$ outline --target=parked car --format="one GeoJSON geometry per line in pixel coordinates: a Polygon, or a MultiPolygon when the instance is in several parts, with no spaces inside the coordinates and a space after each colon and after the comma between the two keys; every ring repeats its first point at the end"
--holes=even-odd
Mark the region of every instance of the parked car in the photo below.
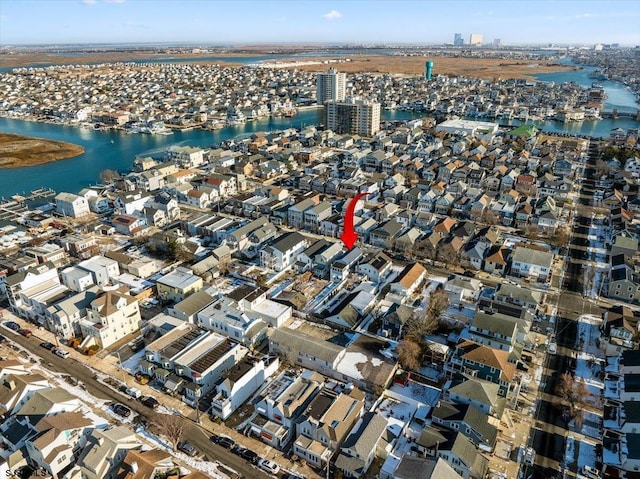
{"type": "Polygon", "coordinates": [[[6,338],[4,336],[0,335],[0,344],[1,344],[6,341],[6,338]]]}
{"type": "Polygon", "coordinates": [[[58,348],[57,348],[53,350],[53,353],[62,358],[66,358],[68,357],[70,353],[68,351],[58,348]]]}
{"type": "Polygon", "coordinates": [[[31,337],[32,335],[32,331],[28,329],[24,329],[24,328],[18,330],[18,333],[27,338],[31,337]]]}
{"type": "Polygon", "coordinates": [[[249,449],[245,449],[240,455],[241,457],[250,462],[256,465],[259,459],[259,458],[258,454],[253,451],[249,449]]]}
{"type": "Polygon", "coordinates": [[[231,448],[231,452],[239,456],[243,456],[242,455],[247,449],[242,446],[238,444],[236,444],[232,447],[231,448]]]}
{"type": "Polygon", "coordinates": [[[5,326],[10,329],[17,332],[18,331],[21,329],[20,325],[17,323],[12,321],[8,321],[4,323],[5,326]]]}
{"type": "Polygon", "coordinates": [[[154,397],[150,396],[145,396],[141,398],[140,399],[141,403],[148,407],[153,408],[151,409],[156,409],[160,404],[154,397]]]}
{"type": "Polygon", "coordinates": [[[112,405],[112,410],[117,414],[125,418],[130,416],[131,412],[131,410],[122,404],[118,403],[116,403],[112,405]]]}
{"type": "Polygon", "coordinates": [[[55,347],[55,345],[49,342],[44,342],[40,343],[40,346],[47,350],[52,351],[55,347]]]}
{"type": "Polygon", "coordinates": [[[217,444],[227,449],[231,449],[235,444],[235,441],[230,438],[226,436],[218,436],[218,439],[217,444]]]}
{"type": "Polygon", "coordinates": [[[132,398],[138,399],[142,397],[142,393],[139,389],[132,387],[127,387],[125,391],[128,395],[134,397],[132,398]]]}
{"type": "Polygon", "coordinates": [[[177,445],[177,449],[183,452],[188,455],[188,456],[193,457],[197,456],[199,453],[198,449],[194,446],[188,442],[184,441],[183,442],[179,442],[177,445]]]}
{"type": "Polygon", "coordinates": [[[276,463],[272,461],[265,459],[260,459],[258,462],[258,466],[262,469],[269,473],[273,474],[277,474],[280,470],[280,466],[276,463]]]}

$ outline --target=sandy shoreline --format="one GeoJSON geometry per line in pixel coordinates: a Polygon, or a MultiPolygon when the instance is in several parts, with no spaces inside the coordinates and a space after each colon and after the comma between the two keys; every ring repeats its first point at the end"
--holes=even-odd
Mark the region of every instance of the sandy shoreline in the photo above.
{"type": "Polygon", "coordinates": [[[84,153],[84,148],[81,146],[64,142],[24,136],[10,133],[0,132],[0,169],[17,168],[33,166],[52,162],[60,160],[72,158],[84,153]]]}

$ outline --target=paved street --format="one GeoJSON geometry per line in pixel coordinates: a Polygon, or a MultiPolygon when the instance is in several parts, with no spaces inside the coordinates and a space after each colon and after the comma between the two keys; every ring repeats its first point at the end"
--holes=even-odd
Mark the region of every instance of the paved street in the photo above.
{"type": "MultiPolygon", "coordinates": [[[[562,290],[556,298],[558,315],[555,319],[554,332],[557,349],[556,354],[547,354],[538,395],[535,422],[529,443],[536,451],[535,467],[525,467],[525,478],[542,479],[575,475],[577,471],[573,457],[566,458],[567,436],[571,435],[574,441],[586,442],[594,445],[602,441],[585,436],[578,431],[574,423],[567,424],[562,418],[555,393],[560,375],[566,372],[573,372],[576,366],[575,357],[580,351],[578,337],[578,318],[585,313],[598,316],[602,314],[602,302],[585,297],[585,292],[592,286],[585,284],[585,268],[589,266],[589,261],[603,261],[606,253],[602,239],[591,233],[593,224],[598,221],[598,217],[579,215],[572,215],[570,246],[563,261],[565,268],[563,273],[562,290]]],[[[599,152],[593,143],[590,147],[588,160],[583,171],[578,202],[582,205],[589,206],[593,205],[593,189],[584,186],[584,179],[593,177],[599,152]]],[[[601,409],[585,407],[585,411],[597,415],[601,415],[601,409]]],[[[599,430],[600,424],[585,424],[595,430],[599,430]]]]}
{"type": "MultiPolygon", "coordinates": [[[[4,310],[2,321],[12,320],[33,330],[33,337],[26,338],[4,327],[0,327],[1,334],[28,351],[27,358],[40,363],[43,368],[55,372],[67,374],[75,378],[83,384],[87,392],[99,399],[123,403],[145,420],[149,420],[153,414],[152,410],[129,396],[120,392],[98,380],[99,376],[109,376],[121,381],[124,377],[122,371],[118,370],[116,357],[110,356],[103,360],[96,357],[86,357],[75,351],[62,347],[72,353],[66,360],[39,346],[42,341],[56,342],[52,334],[45,330],[34,329],[32,325],[4,310]]],[[[291,462],[283,458],[280,452],[260,442],[242,435],[233,430],[212,422],[206,414],[200,413],[201,426],[196,425],[196,411],[185,405],[175,398],[171,398],[149,387],[135,383],[135,387],[157,398],[163,406],[179,411],[193,422],[188,438],[204,455],[207,460],[219,462],[236,471],[246,478],[267,478],[272,477],[228,450],[211,442],[209,438],[214,434],[226,435],[258,453],[260,457],[275,460],[284,468],[288,468],[309,478],[320,477],[311,469],[291,462]]],[[[133,377],[127,376],[128,384],[134,385],[133,377]]]]}

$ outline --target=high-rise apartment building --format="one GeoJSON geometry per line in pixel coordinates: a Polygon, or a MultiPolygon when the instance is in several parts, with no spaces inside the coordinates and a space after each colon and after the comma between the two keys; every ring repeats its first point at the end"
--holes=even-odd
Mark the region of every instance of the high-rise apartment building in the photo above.
{"type": "Polygon", "coordinates": [[[380,127],[380,113],[381,109],[380,104],[359,99],[349,99],[345,101],[329,101],[325,103],[325,120],[327,128],[339,134],[356,134],[361,136],[370,137],[379,131],[380,127]]]}
{"type": "Polygon", "coordinates": [[[483,43],[483,35],[479,33],[472,33],[470,36],[470,42],[469,42],[471,46],[481,46],[483,43]]]}
{"type": "Polygon", "coordinates": [[[464,44],[464,40],[461,33],[455,33],[454,36],[454,43],[453,41],[454,46],[463,46],[464,44]]]}
{"type": "Polygon", "coordinates": [[[330,68],[327,72],[317,74],[316,94],[317,104],[322,105],[327,101],[333,100],[338,101],[344,101],[345,97],[346,74],[337,72],[334,68],[330,68]]]}

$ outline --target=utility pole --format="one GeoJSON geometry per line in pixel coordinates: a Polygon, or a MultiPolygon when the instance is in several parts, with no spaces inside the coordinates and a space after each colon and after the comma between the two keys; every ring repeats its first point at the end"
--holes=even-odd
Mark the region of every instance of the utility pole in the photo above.
{"type": "Polygon", "coordinates": [[[119,366],[122,372],[123,376],[123,381],[125,386],[127,386],[126,375],[126,373],[123,367],[119,351],[116,351],[119,363],[119,366]]]}

